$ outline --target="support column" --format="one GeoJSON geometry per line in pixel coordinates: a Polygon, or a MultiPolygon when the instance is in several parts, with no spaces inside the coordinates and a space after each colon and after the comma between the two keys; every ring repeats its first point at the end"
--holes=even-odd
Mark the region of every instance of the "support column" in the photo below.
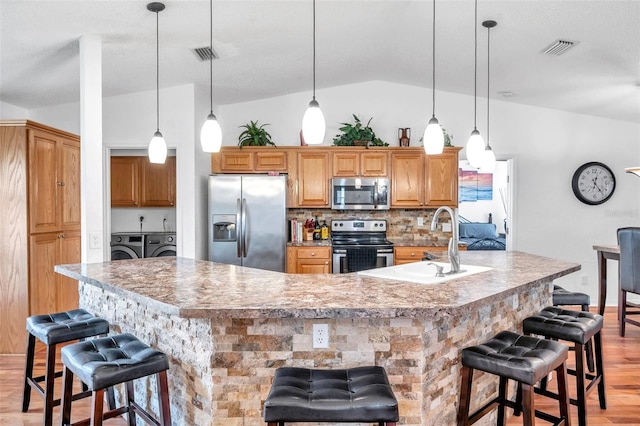
{"type": "Polygon", "coordinates": [[[81,258],[83,263],[101,262],[110,258],[106,249],[108,240],[106,232],[108,228],[105,224],[105,214],[108,203],[109,192],[105,182],[105,164],[102,134],[102,46],[101,37],[96,35],[85,35],[80,38],[80,114],[81,158],[82,169],[81,182],[81,206],[82,250],[81,258]]]}

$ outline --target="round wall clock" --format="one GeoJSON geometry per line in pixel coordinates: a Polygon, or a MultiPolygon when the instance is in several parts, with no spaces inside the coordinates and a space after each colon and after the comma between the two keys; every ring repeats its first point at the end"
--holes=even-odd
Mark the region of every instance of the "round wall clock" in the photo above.
{"type": "Polygon", "coordinates": [[[598,162],[588,162],[578,167],[573,176],[572,183],[572,188],[575,195],[581,202],[590,205],[597,205],[606,202],[613,194],[616,185],[615,176],[609,167],[602,163],[598,162]]]}

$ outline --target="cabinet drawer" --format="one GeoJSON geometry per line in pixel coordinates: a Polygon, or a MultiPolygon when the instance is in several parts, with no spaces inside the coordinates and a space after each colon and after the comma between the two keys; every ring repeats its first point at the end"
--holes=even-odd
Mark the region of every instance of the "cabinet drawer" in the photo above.
{"type": "Polygon", "coordinates": [[[297,247],[297,259],[317,259],[319,258],[324,259],[330,259],[331,249],[330,247],[297,247]]]}

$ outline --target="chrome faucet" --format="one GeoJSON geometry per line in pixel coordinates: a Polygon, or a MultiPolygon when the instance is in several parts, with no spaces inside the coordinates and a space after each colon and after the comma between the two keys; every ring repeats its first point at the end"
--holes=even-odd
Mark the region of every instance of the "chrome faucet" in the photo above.
{"type": "Polygon", "coordinates": [[[451,271],[448,273],[456,273],[460,272],[460,261],[458,247],[458,223],[457,216],[451,208],[446,206],[442,206],[435,211],[430,228],[431,232],[436,231],[438,220],[440,213],[445,210],[450,213],[452,225],[452,236],[449,241],[447,254],[451,265],[451,271]]]}

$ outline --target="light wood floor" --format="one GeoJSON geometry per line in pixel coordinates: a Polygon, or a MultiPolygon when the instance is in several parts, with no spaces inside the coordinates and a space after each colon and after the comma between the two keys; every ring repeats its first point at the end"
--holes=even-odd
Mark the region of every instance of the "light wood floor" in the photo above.
{"type": "MultiPolygon", "coordinates": [[[[628,325],[625,339],[619,337],[617,331],[617,320],[614,308],[608,308],[605,314],[605,326],[603,337],[607,409],[600,410],[596,391],[592,392],[588,398],[588,418],[589,426],[609,425],[640,425],[640,328],[628,325]]],[[[20,356],[0,355],[0,425],[13,426],[36,426],[42,424],[42,400],[34,392],[32,396],[30,410],[22,414],[21,409],[24,357],[20,356]]],[[[73,403],[73,422],[89,416],[90,398],[73,403]]],[[[538,396],[536,400],[537,408],[557,413],[557,403],[538,396]]],[[[41,348],[36,364],[37,374],[44,369],[43,358],[44,353],[41,348]]],[[[105,425],[116,426],[128,424],[123,418],[108,420],[105,425]]],[[[508,425],[522,425],[522,418],[512,417],[509,421],[508,425]]],[[[54,425],[58,425],[60,420],[59,407],[54,409],[54,425]]],[[[577,425],[577,411],[572,407],[572,422],[577,425]]],[[[56,394],[58,395],[61,379],[57,379],[56,394]]],[[[575,383],[570,380],[570,386],[575,387],[575,383]]],[[[547,424],[541,420],[538,424],[547,424]]],[[[433,426],[447,426],[445,425],[429,425],[433,426]]],[[[175,419],[174,423],[181,423],[175,419]]]]}

